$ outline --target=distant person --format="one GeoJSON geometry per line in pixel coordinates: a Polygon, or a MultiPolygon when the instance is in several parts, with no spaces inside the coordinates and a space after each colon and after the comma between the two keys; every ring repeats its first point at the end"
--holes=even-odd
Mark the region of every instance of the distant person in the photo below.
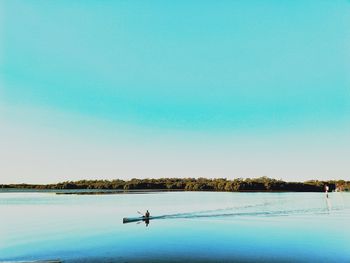
{"type": "Polygon", "coordinates": [[[326,198],[328,198],[328,195],[329,187],[330,186],[326,185],[325,185],[324,189],[325,187],[326,198]]]}
{"type": "Polygon", "coordinates": [[[144,216],[144,220],[146,225],[147,228],[149,224],[150,212],[147,210],[144,216]]]}

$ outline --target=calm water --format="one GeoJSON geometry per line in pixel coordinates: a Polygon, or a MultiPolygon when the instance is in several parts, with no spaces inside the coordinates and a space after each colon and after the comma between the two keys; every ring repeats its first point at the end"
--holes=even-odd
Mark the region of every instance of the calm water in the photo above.
{"type": "Polygon", "coordinates": [[[57,195],[53,193],[0,193],[0,261],[27,261],[60,259],[65,262],[179,262],[185,261],[192,262],[350,262],[350,193],[331,193],[328,201],[322,193],[225,193],[203,192],[174,192],[164,193],[98,195],[57,195]],[[152,220],[147,228],[144,222],[123,224],[122,217],[137,216],[137,211],[144,211],[148,208],[153,215],[170,215],[164,219],[152,220]]]}

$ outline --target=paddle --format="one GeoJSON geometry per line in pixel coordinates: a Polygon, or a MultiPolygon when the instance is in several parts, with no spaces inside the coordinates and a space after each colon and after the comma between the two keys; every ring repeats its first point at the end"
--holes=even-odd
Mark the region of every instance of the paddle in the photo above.
{"type": "Polygon", "coordinates": [[[137,211],[137,213],[138,213],[143,216],[144,216],[141,212],[137,211]]]}

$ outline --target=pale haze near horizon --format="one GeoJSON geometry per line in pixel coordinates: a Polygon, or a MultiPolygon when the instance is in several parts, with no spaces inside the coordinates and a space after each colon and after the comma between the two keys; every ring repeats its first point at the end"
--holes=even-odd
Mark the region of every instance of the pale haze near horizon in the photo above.
{"type": "Polygon", "coordinates": [[[158,1],[136,3],[91,1],[84,3],[33,1],[0,1],[0,183],[52,183],[68,180],[93,179],[183,177],[238,178],[265,176],[292,181],[340,179],[350,180],[349,158],[350,154],[350,48],[350,3],[346,1],[296,1],[284,3],[276,2],[243,1],[214,3],[214,1],[165,3],[158,1]]]}

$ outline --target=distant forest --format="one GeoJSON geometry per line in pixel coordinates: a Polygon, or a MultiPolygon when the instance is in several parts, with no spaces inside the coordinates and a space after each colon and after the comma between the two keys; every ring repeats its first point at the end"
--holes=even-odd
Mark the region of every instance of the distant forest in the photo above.
{"type": "Polygon", "coordinates": [[[225,178],[210,179],[204,178],[171,178],[149,179],[140,179],[122,180],[118,179],[112,180],[90,180],[70,181],[53,184],[40,185],[36,184],[16,184],[0,185],[0,188],[40,189],[92,189],[131,190],[173,190],[196,191],[225,191],[232,192],[255,191],[275,191],[280,192],[284,191],[301,192],[323,192],[327,184],[330,192],[336,189],[343,191],[350,191],[350,181],[339,180],[335,181],[322,181],[314,180],[303,182],[287,182],[266,177],[262,177],[252,179],[248,178],[246,179],[238,178],[233,180],[229,180],[225,178]]]}

